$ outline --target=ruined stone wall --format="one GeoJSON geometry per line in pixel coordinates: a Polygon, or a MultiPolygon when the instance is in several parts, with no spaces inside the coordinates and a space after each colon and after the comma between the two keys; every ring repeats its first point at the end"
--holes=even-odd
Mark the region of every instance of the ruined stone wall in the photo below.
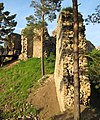
{"type": "MultiPolygon", "coordinates": [[[[56,39],[54,37],[50,37],[48,31],[46,27],[44,30],[44,44],[43,42],[44,50],[44,56],[47,57],[49,56],[51,52],[55,54],[56,44],[55,43],[56,39]]],[[[35,33],[33,40],[34,38],[33,45],[33,57],[35,57],[40,58],[41,56],[41,30],[39,30],[35,29],[34,31],[34,35],[35,33]]]]}
{"type": "Polygon", "coordinates": [[[23,35],[23,31],[22,30],[21,39],[21,47],[22,45],[21,53],[19,57],[19,59],[24,60],[26,60],[28,57],[27,51],[29,50],[27,50],[28,46],[27,47],[28,44],[27,43],[28,39],[23,35]]]}
{"type": "MultiPolygon", "coordinates": [[[[34,29],[34,33],[33,38],[31,37],[32,38],[28,37],[30,38],[26,37],[23,33],[24,33],[24,30],[22,30],[21,41],[22,48],[20,57],[18,58],[21,59],[26,59],[30,57],[40,58],[41,56],[41,30],[37,29],[34,29]]],[[[54,54],[55,54],[56,45],[55,42],[56,41],[54,37],[50,37],[48,33],[47,28],[45,28],[44,33],[44,53],[45,57],[49,56],[51,52],[54,54]]]]}
{"type": "Polygon", "coordinates": [[[63,38],[62,40],[63,36],[62,25],[61,16],[59,16],[59,21],[57,25],[57,29],[56,42],[56,56],[55,71],[54,76],[56,89],[57,93],[58,103],[59,101],[60,110],[63,111],[65,110],[64,101],[64,89],[65,85],[64,87],[63,72],[63,58],[62,60],[63,54],[62,55],[63,51],[63,47],[62,45],[63,41],[63,38]]]}
{"type": "MultiPolygon", "coordinates": [[[[62,11],[58,19],[57,28],[57,32],[56,49],[56,58],[55,71],[54,75],[56,87],[57,95],[61,111],[64,111],[66,107],[69,108],[73,106],[74,100],[74,89],[73,72],[73,63],[74,65],[73,56],[73,20],[72,14],[74,13],[67,11],[69,10],[65,10],[63,11],[62,11]]],[[[79,68],[80,74],[79,72],[80,78],[80,96],[81,100],[80,102],[85,105],[88,103],[88,98],[90,95],[90,85],[88,77],[88,73],[87,60],[85,56],[86,52],[86,41],[84,31],[85,33],[85,28],[83,24],[82,16],[79,14],[80,21],[79,26],[79,68]]]]}
{"type": "Polygon", "coordinates": [[[40,58],[41,56],[41,30],[35,29],[34,30],[34,35],[35,33],[33,40],[34,38],[33,45],[33,57],[40,58]]]}
{"type": "Polygon", "coordinates": [[[6,41],[4,41],[4,48],[8,49],[8,54],[10,55],[14,54],[19,55],[21,52],[21,35],[16,33],[10,33],[12,34],[8,35],[8,40],[6,41]]]}

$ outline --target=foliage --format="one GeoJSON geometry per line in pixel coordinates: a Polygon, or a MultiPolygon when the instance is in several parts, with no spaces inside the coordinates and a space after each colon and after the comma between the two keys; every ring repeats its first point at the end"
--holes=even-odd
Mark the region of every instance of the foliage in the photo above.
{"type": "Polygon", "coordinates": [[[68,8],[63,8],[62,11],[70,11],[68,12],[73,13],[73,8],[71,7],[66,7],[68,8]]]}
{"type": "MultiPolygon", "coordinates": [[[[27,26],[35,26],[33,27],[38,29],[42,27],[42,22],[38,20],[32,15],[28,16],[30,17],[26,17],[27,22],[27,26]]],[[[44,26],[47,26],[47,22],[43,23],[46,25],[44,26]]]]}
{"type": "Polygon", "coordinates": [[[53,1],[50,0],[46,1],[48,0],[44,0],[45,3],[44,4],[45,19],[43,22],[42,20],[42,9],[41,0],[37,1],[36,0],[32,0],[31,5],[30,6],[34,8],[34,15],[30,15],[29,17],[26,17],[27,23],[27,27],[25,29],[24,35],[26,36],[30,36],[31,33],[33,37],[34,33],[33,32],[34,28],[40,29],[41,27],[42,29],[42,23],[45,25],[43,26],[47,26],[48,25],[46,20],[49,19],[47,20],[52,21],[54,21],[52,20],[56,18],[55,10],[56,12],[56,10],[59,11],[61,7],[61,1],[59,0],[56,1],[52,0],[53,1]]]}
{"type": "MultiPolygon", "coordinates": [[[[36,58],[32,58],[25,61],[21,61],[16,65],[11,68],[5,68],[7,67],[1,68],[0,69],[0,110],[3,110],[3,116],[5,119],[18,118],[18,116],[22,116],[30,114],[36,114],[36,110],[33,106],[28,103],[26,103],[26,100],[30,92],[30,90],[33,86],[33,89],[35,89],[39,86],[39,82],[38,81],[41,77],[41,70],[40,63],[40,59],[36,58]]],[[[53,73],[54,69],[54,61],[48,61],[48,59],[45,59],[46,74],[48,74],[53,73]]]]}
{"type": "Polygon", "coordinates": [[[90,23],[100,23],[100,5],[98,5],[95,10],[95,11],[92,15],[88,15],[88,18],[85,19],[86,24],[88,25],[90,23]]]}
{"type": "MultiPolygon", "coordinates": [[[[34,22],[33,17],[31,14],[29,17],[26,17],[27,22],[28,22],[26,27],[23,31],[23,35],[30,39],[33,39],[34,35],[35,35],[34,30],[35,28],[39,29],[43,26],[42,25],[40,21],[35,22],[37,21],[34,22]]],[[[45,21],[45,26],[47,26],[47,23],[45,21]]]]}
{"type": "Polygon", "coordinates": [[[11,16],[9,11],[5,11],[4,13],[4,4],[2,3],[0,3],[0,39],[2,40],[6,40],[7,39],[6,36],[7,35],[11,34],[14,30],[14,28],[17,24],[18,23],[14,21],[16,20],[14,20],[16,16],[16,14],[12,15],[11,16]]]}
{"type": "Polygon", "coordinates": [[[28,21],[31,25],[33,20],[33,25],[39,23],[39,24],[38,26],[41,31],[41,72],[42,76],[45,75],[44,62],[44,30],[46,26],[45,27],[46,19],[52,22],[55,18],[56,20],[56,16],[55,11],[59,11],[61,7],[61,0],[32,0],[31,3],[31,5],[29,6],[33,7],[34,11],[34,15],[29,16],[28,19],[28,21]]]}
{"type": "Polygon", "coordinates": [[[33,39],[34,31],[33,33],[34,26],[32,25],[28,25],[23,31],[23,35],[26,37],[30,39],[33,39]]]}
{"type": "Polygon", "coordinates": [[[46,57],[45,65],[46,73],[54,73],[55,61],[56,58],[54,54],[52,53],[50,53],[50,55],[47,59],[46,57]],[[51,69],[46,68],[49,67],[51,69]],[[48,65],[49,66],[46,65],[47,63],[48,65]]]}
{"type": "Polygon", "coordinates": [[[89,73],[89,77],[92,85],[93,84],[94,85],[96,89],[100,92],[100,50],[98,50],[94,49],[92,52],[88,53],[87,57],[88,55],[88,59],[89,73]]]}
{"type": "Polygon", "coordinates": [[[40,0],[32,0],[31,5],[30,6],[34,8],[34,12],[35,18],[36,20],[44,22],[42,20],[42,11],[44,11],[45,19],[48,19],[50,21],[54,20],[56,17],[55,11],[57,11],[55,10],[59,11],[61,7],[61,0],[44,0],[44,8],[42,8],[42,1],[40,0]]]}

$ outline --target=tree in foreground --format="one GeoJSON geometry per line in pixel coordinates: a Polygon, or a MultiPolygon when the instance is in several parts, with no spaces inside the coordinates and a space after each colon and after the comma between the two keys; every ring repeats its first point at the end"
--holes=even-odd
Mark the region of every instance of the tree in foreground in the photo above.
{"type": "Polygon", "coordinates": [[[78,43],[79,45],[78,36],[78,25],[79,27],[78,22],[78,9],[77,0],[72,0],[73,4],[73,10],[74,24],[73,28],[74,34],[74,38],[73,39],[74,43],[73,47],[74,61],[74,120],[80,120],[80,88],[79,73],[79,52],[78,43]]]}
{"type": "Polygon", "coordinates": [[[35,8],[34,9],[34,13],[33,17],[31,14],[31,17],[29,15],[28,19],[28,20],[31,24],[33,19],[33,22],[35,25],[39,23],[38,28],[39,29],[41,30],[41,52],[42,50],[41,55],[41,67],[42,77],[45,73],[44,66],[44,33],[45,25],[47,24],[45,24],[47,20],[52,22],[55,18],[56,20],[56,16],[55,11],[59,11],[61,7],[61,0],[32,0],[31,5],[31,7],[35,8]],[[30,17],[30,20],[29,18],[30,17]]]}
{"type": "Polygon", "coordinates": [[[12,15],[11,16],[9,11],[5,11],[4,13],[4,4],[2,3],[0,3],[0,40],[2,44],[5,40],[8,40],[8,35],[9,35],[14,31],[15,27],[17,24],[18,23],[14,20],[16,16],[16,14],[12,15]]]}

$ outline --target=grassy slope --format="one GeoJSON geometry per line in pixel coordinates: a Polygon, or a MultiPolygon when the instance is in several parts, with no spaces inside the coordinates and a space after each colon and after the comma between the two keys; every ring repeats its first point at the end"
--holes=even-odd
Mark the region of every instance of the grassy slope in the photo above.
{"type": "MultiPolygon", "coordinates": [[[[25,102],[29,94],[30,89],[31,87],[35,87],[39,84],[38,81],[41,78],[40,59],[36,58],[32,58],[26,61],[22,61],[16,65],[11,68],[6,69],[0,68],[0,101],[0,110],[4,109],[3,110],[3,113],[6,113],[3,116],[6,118],[10,117],[14,117],[16,114],[16,117],[20,115],[27,114],[30,112],[34,112],[34,109],[30,108],[30,105],[27,105],[25,102]],[[18,110],[21,109],[20,111],[18,110]],[[27,106],[27,110],[26,108],[27,106]],[[25,111],[24,109],[25,107],[25,111]]],[[[54,67],[54,60],[49,59],[45,59],[45,64],[46,74],[48,74],[53,73],[54,67]]]]}

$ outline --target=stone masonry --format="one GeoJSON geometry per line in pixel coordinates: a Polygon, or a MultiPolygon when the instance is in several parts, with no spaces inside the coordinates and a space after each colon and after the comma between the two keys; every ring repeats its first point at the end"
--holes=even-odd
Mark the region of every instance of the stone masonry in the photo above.
{"type": "MultiPolygon", "coordinates": [[[[59,104],[60,106],[60,110],[63,111],[67,108],[69,108],[73,106],[74,100],[74,89],[73,72],[73,62],[74,64],[73,57],[73,12],[71,8],[70,9],[66,9],[61,12],[58,19],[56,31],[52,33],[56,33],[56,60],[54,77],[55,79],[56,90],[59,104]]],[[[80,84],[80,103],[86,105],[89,103],[88,99],[90,95],[90,85],[88,77],[88,73],[87,60],[85,56],[86,52],[86,45],[85,32],[85,28],[83,24],[83,21],[82,16],[83,15],[79,14],[79,66],[80,84]]]]}
{"type": "MultiPolygon", "coordinates": [[[[24,33],[24,30],[22,30],[21,41],[22,48],[21,52],[21,56],[20,54],[19,59],[25,60],[30,57],[40,58],[41,56],[41,30],[37,29],[34,29],[34,34],[32,38],[31,36],[31,39],[26,37],[23,33],[24,33]]],[[[45,28],[44,37],[44,53],[45,57],[49,56],[51,52],[54,54],[55,54],[56,48],[56,42],[55,37],[50,37],[48,33],[47,28],[45,28]]]]}
{"type": "Polygon", "coordinates": [[[15,54],[16,55],[20,55],[21,51],[21,35],[16,33],[10,33],[12,34],[8,35],[8,40],[6,41],[4,41],[4,48],[7,49],[8,53],[7,54],[11,55],[15,54]]]}
{"type": "Polygon", "coordinates": [[[22,31],[21,40],[22,50],[21,48],[21,53],[19,57],[19,59],[24,60],[26,60],[28,58],[27,53],[27,40],[28,42],[27,38],[23,35],[23,29],[22,31]]]}

